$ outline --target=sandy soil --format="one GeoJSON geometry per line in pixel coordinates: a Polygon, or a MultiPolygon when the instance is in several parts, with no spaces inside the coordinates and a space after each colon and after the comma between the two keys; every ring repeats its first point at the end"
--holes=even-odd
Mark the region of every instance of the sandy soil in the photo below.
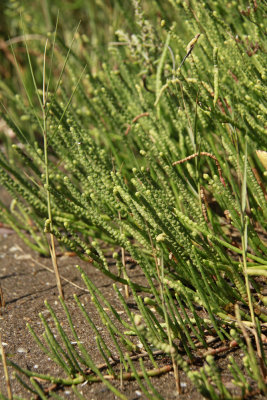
{"type": "MultiPolygon", "coordinates": [[[[45,268],[52,268],[50,259],[41,257],[29,249],[13,231],[4,226],[0,226],[0,279],[5,305],[2,310],[1,324],[2,328],[2,340],[5,352],[8,358],[22,367],[30,370],[55,376],[64,376],[64,371],[44,354],[32,337],[25,324],[29,322],[39,336],[43,334],[44,328],[38,315],[41,311],[54,330],[51,317],[44,303],[46,299],[57,314],[62,326],[69,335],[72,341],[75,341],[69,327],[66,316],[59,301],[54,275],[45,268]]],[[[116,355],[112,340],[101,324],[101,320],[93,304],[77,269],[74,265],[79,264],[104,295],[123,316],[122,306],[114,294],[112,287],[113,282],[96,270],[91,264],[83,262],[75,256],[71,257],[66,253],[60,253],[58,259],[60,274],[68,279],[72,284],[63,280],[63,284],[66,302],[72,317],[80,339],[97,365],[102,364],[103,360],[98,351],[94,339],[94,334],[84,319],[73,298],[74,292],[78,296],[96,325],[100,328],[107,343],[116,355]]],[[[175,386],[175,379],[172,371],[160,376],[150,379],[165,400],[169,400],[178,398],[175,386]]],[[[115,399],[116,397],[107,389],[103,383],[79,384],[78,389],[86,399],[115,399]]],[[[119,381],[112,381],[112,384],[125,394],[129,400],[145,399],[135,381],[124,381],[122,385],[119,381]]],[[[239,349],[233,349],[218,354],[218,361],[224,376],[225,383],[229,390],[234,390],[226,365],[226,356],[232,353],[238,361],[242,355],[239,349]]],[[[180,374],[182,393],[178,399],[184,400],[191,399],[197,400],[203,397],[197,392],[183,372],[180,374]]],[[[51,386],[39,381],[40,385],[44,388],[53,390],[64,398],[69,399],[77,398],[70,387],[51,386]]],[[[24,389],[14,377],[12,369],[9,369],[13,394],[28,399],[33,396],[24,389]]],[[[6,395],[6,387],[3,369],[0,364],[0,393],[6,395]]],[[[142,283],[142,278],[137,266],[131,265],[128,272],[142,283]]],[[[161,368],[172,364],[168,358],[158,355],[158,363],[161,368]]],[[[200,358],[191,369],[197,369],[204,363],[200,358]]],[[[131,295],[127,302],[134,308],[134,301],[131,295]]],[[[152,368],[146,356],[144,362],[148,369],[152,368]]],[[[260,394],[256,394],[252,397],[258,399],[263,398],[260,394]]],[[[136,368],[140,369],[140,365],[136,362],[136,368]]],[[[219,345],[215,343],[215,347],[219,345]]]]}

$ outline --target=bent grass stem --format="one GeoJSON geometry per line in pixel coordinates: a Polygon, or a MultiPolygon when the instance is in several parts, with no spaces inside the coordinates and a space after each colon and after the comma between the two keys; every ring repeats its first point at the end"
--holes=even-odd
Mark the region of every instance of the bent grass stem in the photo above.
{"type": "Polygon", "coordinates": [[[46,52],[48,41],[47,39],[45,46],[44,54],[43,71],[43,102],[42,106],[43,116],[43,135],[45,167],[46,188],[47,198],[47,207],[49,224],[50,238],[50,242],[49,246],[51,257],[52,262],[55,274],[57,287],[58,288],[59,296],[64,297],[61,281],[59,273],[56,255],[55,249],[55,245],[54,236],[52,232],[53,230],[52,217],[51,205],[51,201],[49,187],[49,172],[48,168],[47,135],[47,126],[46,103],[46,80],[45,82],[46,72],[45,70],[46,66],[46,52]]]}

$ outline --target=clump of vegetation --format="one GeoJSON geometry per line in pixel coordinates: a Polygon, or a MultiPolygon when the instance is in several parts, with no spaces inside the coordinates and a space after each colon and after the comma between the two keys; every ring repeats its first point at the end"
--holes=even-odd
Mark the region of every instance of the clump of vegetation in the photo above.
{"type": "MultiPolygon", "coordinates": [[[[98,369],[79,339],[65,303],[61,301],[80,352],[75,350],[51,307],[47,306],[58,331],[59,341],[52,332],[46,319],[41,315],[45,330],[46,347],[29,327],[38,344],[67,373],[67,378],[48,376],[25,370],[8,361],[21,375],[17,378],[41,399],[46,396],[34,378],[71,386],[79,398],[76,386],[81,382],[102,380],[119,398],[127,398],[110,383],[110,378],[126,379],[130,372],[147,398],[165,398],[151,385],[150,376],[160,373],[154,352],[159,350],[170,356],[179,393],[179,370],[184,370],[203,396],[213,399],[230,399],[235,398],[224,385],[213,355],[207,350],[203,367],[195,371],[190,370],[198,345],[208,349],[207,335],[211,334],[230,346],[239,346],[244,352],[242,370],[231,356],[228,367],[243,399],[256,388],[266,394],[266,363],[261,335],[266,326],[266,296],[262,293],[267,274],[266,248],[263,233],[266,228],[266,192],[264,187],[267,137],[264,124],[266,116],[266,45],[262,15],[267,11],[263,2],[226,2],[211,0],[205,2],[187,1],[151,2],[132,0],[130,13],[119,0],[109,3],[124,27],[116,30],[106,56],[103,49],[97,59],[91,60],[90,40],[77,28],[71,40],[57,19],[55,31],[33,42],[29,41],[39,28],[28,24],[22,16],[25,57],[18,53],[15,40],[9,39],[7,45],[24,90],[19,92],[16,82],[9,80],[0,86],[2,102],[1,117],[16,135],[15,143],[6,142],[5,150],[0,153],[0,183],[14,198],[11,209],[1,203],[1,219],[14,228],[27,244],[40,253],[48,255],[50,249],[56,270],[53,238],[114,280],[114,290],[123,305],[128,319],[123,319],[97,289],[81,269],[81,275],[114,343],[117,354],[112,353],[84,307],[76,296],[77,306],[95,332],[97,345],[107,367],[106,375],[98,369]],[[137,336],[145,350],[153,368],[147,371],[141,357],[139,373],[130,358],[138,349],[132,336],[137,336]],[[125,261],[126,252],[139,265],[145,277],[142,286],[129,278],[125,261]],[[139,311],[134,315],[118,288],[120,283],[126,285],[134,296],[139,311]],[[123,250],[113,254],[118,273],[111,272],[103,242],[123,250]],[[116,371],[109,358],[119,358],[123,374],[116,371]],[[113,319],[102,308],[103,303],[111,311],[113,319]]],[[[91,34],[100,47],[103,40],[93,28],[91,34]]],[[[54,16],[46,9],[52,31],[54,16]]],[[[97,18],[103,19],[104,2],[100,2],[101,10],[97,18]]]]}

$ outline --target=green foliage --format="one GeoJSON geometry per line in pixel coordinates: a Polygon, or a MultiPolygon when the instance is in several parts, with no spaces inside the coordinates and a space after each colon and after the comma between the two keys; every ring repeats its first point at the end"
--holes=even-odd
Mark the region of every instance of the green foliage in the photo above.
{"type": "MultiPolygon", "coordinates": [[[[267,208],[264,181],[266,173],[257,156],[256,150],[266,150],[267,138],[264,124],[266,113],[266,47],[262,14],[267,11],[263,2],[247,8],[245,2],[225,4],[221,1],[186,1],[150,2],[133,0],[131,7],[134,18],[126,20],[124,28],[117,30],[118,22],[113,22],[114,40],[99,34],[95,21],[100,25],[108,13],[100,0],[96,19],[94,2],[68,3],[78,14],[90,10],[91,42],[84,37],[84,21],[71,39],[59,16],[56,30],[47,36],[43,25],[38,29],[39,13],[34,25],[22,17],[27,58],[20,58],[14,42],[8,41],[15,58],[13,62],[26,93],[17,94],[18,85],[11,80],[0,86],[2,104],[1,117],[16,135],[16,143],[0,153],[0,184],[10,192],[15,201],[10,209],[0,203],[2,220],[16,229],[31,247],[47,255],[46,232],[52,233],[62,245],[72,250],[116,281],[129,286],[142,318],[134,318],[121,294],[115,289],[131,322],[123,321],[111,305],[107,305],[119,323],[139,337],[155,369],[157,364],[153,355],[153,346],[168,354],[187,374],[203,395],[213,399],[234,398],[224,385],[214,359],[209,356],[203,368],[194,372],[189,370],[189,360],[193,360],[196,347],[194,337],[207,349],[207,332],[212,332],[222,340],[231,340],[230,329],[246,326],[259,329],[266,323],[266,314],[261,306],[267,302],[261,292],[267,275],[266,246],[262,233],[266,227],[267,208]],[[110,272],[102,242],[122,247],[140,267],[144,275],[144,283],[142,287],[128,277],[125,263],[114,253],[119,273],[110,272]],[[26,36],[41,32],[42,38],[32,46],[26,36]],[[47,191],[50,197],[53,225],[47,217],[47,191]],[[92,41],[102,51],[98,59],[91,48],[92,41]],[[234,312],[234,304],[240,304],[241,323],[234,312]],[[103,55],[103,41],[109,41],[109,54],[103,55]],[[152,294],[154,298],[142,298],[137,290],[152,294]],[[180,355],[179,345],[186,352],[186,359],[180,355]],[[31,237],[21,234],[22,230],[27,230],[31,237]],[[47,39],[47,52],[42,50],[47,39]],[[47,139],[43,146],[42,135],[47,139]]],[[[47,354],[63,368],[68,378],[45,377],[13,366],[31,378],[33,392],[44,398],[34,382],[33,376],[67,385],[74,385],[89,379],[84,372],[84,366],[94,371],[93,379],[103,380],[112,391],[116,390],[96,367],[85,349],[79,344],[82,356],[75,351],[51,308],[47,305],[63,343],[57,342],[46,320],[41,316],[45,329],[46,348],[31,332],[47,354]]],[[[118,352],[122,368],[131,370],[137,381],[139,377],[135,366],[125,352],[136,350],[135,344],[117,328],[100,305],[107,302],[81,270],[82,276],[118,352]]],[[[265,390],[261,373],[250,351],[245,352],[244,366],[248,375],[256,381],[260,391],[265,390]]],[[[241,388],[243,396],[251,391],[244,374],[231,358],[229,369],[241,388]]],[[[114,374],[113,366],[109,364],[110,351],[99,332],[95,331],[99,351],[107,365],[109,374],[114,374]]],[[[140,382],[140,386],[148,398],[163,398],[154,389],[141,362],[142,375],[147,386],[140,382]]],[[[120,1],[111,2],[113,21],[129,14],[120,1]]],[[[50,14],[49,1],[44,1],[44,13],[51,32],[55,16],[54,5],[50,14]]],[[[96,329],[85,308],[76,297],[76,302],[92,329],[96,329]]],[[[66,306],[62,303],[75,339],[79,342],[66,306]]],[[[257,355],[263,358],[258,341],[257,355]]]]}

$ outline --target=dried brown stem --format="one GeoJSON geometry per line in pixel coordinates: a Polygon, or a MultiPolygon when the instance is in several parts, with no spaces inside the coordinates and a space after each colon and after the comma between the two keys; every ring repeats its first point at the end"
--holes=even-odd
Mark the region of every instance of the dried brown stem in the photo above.
{"type": "MultiPolygon", "coordinates": [[[[171,365],[166,365],[166,366],[159,368],[153,369],[146,372],[147,375],[151,377],[156,376],[158,376],[171,371],[173,370],[173,366],[171,365]]],[[[129,372],[130,373],[126,373],[122,374],[122,379],[125,380],[130,380],[135,379],[135,375],[134,374],[129,372]]],[[[103,377],[108,380],[111,380],[120,379],[120,376],[108,375],[104,375],[103,377]]],[[[140,378],[144,377],[144,375],[142,371],[137,371],[137,373],[140,378]]],[[[97,377],[95,377],[94,381],[101,381],[101,379],[97,377]]]]}
{"type": "Polygon", "coordinates": [[[222,171],[219,163],[217,159],[213,154],[206,152],[198,152],[200,153],[195,153],[183,159],[176,161],[172,164],[174,166],[190,160],[198,156],[206,156],[213,159],[215,161],[218,171],[221,183],[226,187],[226,185],[224,179],[222,175],[222,171]]]}
{"type": "Polygon", "coordinates": [[[137,121],[141,118],[147,116],[149,116],[149,113],[147,112],[143,112],[145,113],[142,113],[133,118],[134,119],[130,122],[132,123],[128,125],[126,131],[125,130],[125,135],[128,135],[129,131],[131,130],[132,126],[131,124],[135,123],[137,121]]]}
{"type": "Polygon", "coordinates": [[[227,345],[223,346],[222,346],[216,349],[211,349],[205,352],[204,351],[203,357],[206,357],[208,355],[215,355],[229,350],[235,347],[238,347],[238,343],[234,340],[227,345]]]}
{"type": "MultiPolygon", "coordinates": [[[[130,357],[130,358],[133,361],[141,359],[139,358],[144,358],[148,356],[148,353],[146,352],[144,352],[130,357]]],[[[100,370],[107,368],[107,364],[105,363],[97,365],[97,368],[100,370]]],[[[153,352],[153,356],[164,354],[165,353],[161,350],[156,350],[158,351],[153,352]]],[[[118,360],[114,360],[111,362],[110,363],[111,366],[114,366],[120,362],[120,359],[116,359],[118,360]]],[[[91,370],[89,369],[85,371],[86,373],[91,372],[91,370]]]]}
{"type": "Polygon", "coordinates": [[[51,257],[55,275],[56,279],[57,288],[59,293],[59,296],[64,299],[64,293],[62,287],[59,271],[57,261],[55,249],[55,243],[53,234],[51,233],[50,235],[51,245],[49,246],[50,250],[51,257]]]}
{"type": "Polygon", "coordinates": [[[1,284],[0,285],[0,315],[1,315],[3,310],[5,306],[5,302],[2,289],[1,284]]]}
{"type": "MultiPolygon", "coordinates": [[[[89,293],[89,290],[82,287],[76,284],[68,279],[62,275],[60,275],[60,278],[68,283],[73,286],[81,290],[89,293]]],[[[31,256],[30,259],[38,265],[50,272],[54,274],[54,270],[48,267],[44,264],[35,259],[31,256]]]]}

